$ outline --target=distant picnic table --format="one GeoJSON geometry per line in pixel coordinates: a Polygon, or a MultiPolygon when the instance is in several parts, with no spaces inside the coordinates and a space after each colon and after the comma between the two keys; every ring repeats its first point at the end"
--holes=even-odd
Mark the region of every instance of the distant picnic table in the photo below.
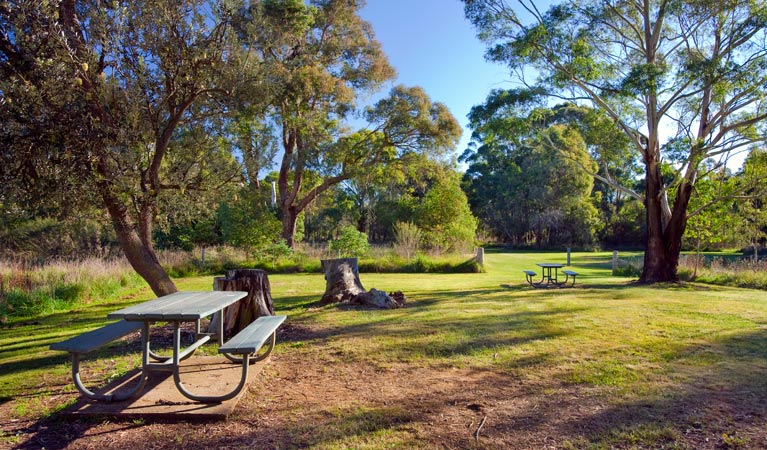
{"type": "Polygon", "coordinates": [[[565,281],[560,282],[558,278],[558,270],[566,265],[559,263],[552,263],[543,262],[535,264],[541,268],[541,278],[538,282],[533,279],[537,276],[536,272],[528,270],[524,270],[527,282],[534,288],[563,287],[573,287],[575,283],[575,278],[579,274],[571,270],[565,270],[561,271],[566,275],[565,281]]]}

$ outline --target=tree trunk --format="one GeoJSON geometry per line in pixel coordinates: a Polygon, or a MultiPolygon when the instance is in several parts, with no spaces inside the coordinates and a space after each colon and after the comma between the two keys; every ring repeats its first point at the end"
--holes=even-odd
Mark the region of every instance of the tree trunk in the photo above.
{"type": "Polygon", "coordinates": [[[109,213],[121,248],[127,259],[133,268],[149,285],[155,295],[162,296],[177,292],[177,288],[161,265],[150,242],[144,242],[139,236],[129,217],[127,210],[122,203],[109,193],[102,191],[102,197],[109,213]]]}
{"type": "Polygon", "coordinates": [[[360,294],[366,292],[359,278],[358,262],[357,258],[339,258],[341,259],[321,260],[321,266],[325,274],[326,284],[326,290],[320,302],[323,304],[348,301],[360,294]]]}
{"type": "Polygon", "coordinates": [[[281,237],[285,240],[288,247],[294,248],[295,244],[295,233],[298,215],[291,206],[287,208],[283,208],[282,224],[282,228],[281,237]]]}
{"type": "Polygon", "coordinates": [[[663,185],[659,165],[647,165],[646,188],[646,197],[645,201],[647,225],[647,240],[645,250],[643,271],[639,283],[677,282],[678,278],[677,272],[682,241],[687,220],[686,213],[692,189],[691,185],[683,182],[678,188],[671,217],[664,225],[662,209],[662,193],[663,185]]]}
{"type": "MultiPolygon", "coordinates": [[[[227,340],[259,317],[264,316],[274,315],[274,308],[270,290],[270,286],[266,272],[258,269],[237,269],[227,271],[226,277],[215,277],[213,287],[214,291],[243,291],[248,292],[247,297],[224,309],[224,335],[227,340]]],[[[216,332],[220,318],[218,314],[215,314],[209,327],[209,332],[216,332]]]]}

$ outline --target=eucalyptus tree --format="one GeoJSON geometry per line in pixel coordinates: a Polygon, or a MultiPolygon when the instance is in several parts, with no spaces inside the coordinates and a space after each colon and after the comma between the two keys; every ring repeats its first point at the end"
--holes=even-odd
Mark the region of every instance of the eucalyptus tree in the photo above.
{"type": "Polygon", "coordinates": [[[764,1],[597,0],[559,2],[543,14],[531,0],[519,0],[517,11],[504,0],[464,0],[466,16],[478,27],[480,37],[489,45],[487,58],[508,64],[520,78],[551,96],[590,104],[606,113],[621,129],[644,166],[644,192],[638,194],[646,206],[647,240],[641,281],[649,283],[675,280],[682,239],[689,215],[688,205],[704,161],[724,164],[732,153],[746,150],[765,139],[764,120],[767,116],[764,94],[767,60],[766,34],[767,7],[764,1]],[[676,171],[672,181],[666,182],[660,172],[664,161],[672,164],[676,171]]]}
{"type": "MultiPolygon", "coordinates": [[[[216,96],[227,91],[230,46],[230,14],[220,2],[202,0],[160,1],[149,0],[104,2],[83,0],[32,1],[16,0],[0,3],[0,142],[3,148],[0,163],[4,194],[32,201],[34,196],[60,195],[62,203],[85,196],[100,203],[107,210],[126,258],[158,295],[174,292],[177,288],[160,265],[152,244],[152,230],[166,192],[187,193],[203,190],[235,177],[240,171],[228,156],[213,157],[207,152],[193,152],[178,135],[179,130],[209,126],[209,119],[217,114],[216,96]]],[[[183,201],[176,198],[171,207],[179,208],[183,201]]]]}
{"type": "Polygon", "coordinates": [[[282,237],[293,247],[297,218],[318,196],[337,184],[380,165],[401,164],[414,154],[426,152],[439,154],[455,146],[460,135],[460,127],[444,105],[432,102],[422,89],[398,86],[392,89],[389,96],[360,112],[360,99],[365,100],[394,77],[394,72],[374,37],[370,25],[359,17],[358,12],[363,2],[359,0],[263,0],[253,2],[242,13],[238,28],[247,55],[259,63],[263,74],[256,100],[266,99],[269,105],[266,122],[275,124],[282,149],[277,185],[279,190],[278,202],[282,223],[282,237]],[[365,119],[367,126],[355,132],[349,130],[349,119],[365,119]],[[306,178],[309,173],[320,174],[320,179],[313,183],[306,178]]]}

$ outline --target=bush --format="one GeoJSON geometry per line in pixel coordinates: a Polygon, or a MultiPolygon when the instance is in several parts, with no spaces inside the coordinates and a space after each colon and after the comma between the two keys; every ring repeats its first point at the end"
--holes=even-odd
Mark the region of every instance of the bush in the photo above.
{"type": "Polygon", "coordinates": [[[338,252],[339,257],[356,257],[360,258],[366,255],[370,250],[370,245],[366,234],[357,230],[354,226],[345,226],[342,230],[338,239],[331,241],[328,248],[332,251],[338,252]]]}
{"type": "Polygon", "coordinates": [[[394,226],[394,233],[395,239],[394,248],[396,253],[401,255],[404,254],[408,261],[419,249],[422,238],[422,233],[419,227],[410,222],[403,222],[397,221],[394,226]]]}

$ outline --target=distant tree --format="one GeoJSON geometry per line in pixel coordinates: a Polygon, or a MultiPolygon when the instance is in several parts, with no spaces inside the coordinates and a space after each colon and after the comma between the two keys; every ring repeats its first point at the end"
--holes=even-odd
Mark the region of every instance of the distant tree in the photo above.
{"type": "Polygon", "coordinates": [[[415,223],[423,233],[423,240],[424,246],[441,250],[461,250],[471,246],[474,242],[477,226],[477,220],[471,212],[466,195],[460,187],[460,176],[454,172],[446,172],[443,176],[439,177],[426,193],[422,200],[416,206],[413,217],[415,223]]]}
{"type": "Polygon", "coordinates": [[[269,205],[270,197],[269,187],[250,185],[240,190],[233,201],[223,203],[219,209],[217,219],[220,225],[223,241],[233,246],[246,249],[251,255],[258,256],[268,253],[276,245],[280,242],[280,222],[277,218],[273,208],[269,205]]]}
{"type": "Polygon", "coordinates": [[[136,1],[105,4],[74,0],[39,2],[25,0],[0,4],[0,146],[0,177],[3,190],[13,190],[30,202],[36,195],[76,199],[84,195],[106,207],[121,247],[131,265],[146,280],[157,296],[173,292],[177,289],[159,263],[152,240],[152,230],[166,192],[190,193],[208,189],[240,174],[235,165],[230,165],[231,172],[213,170],[208,163],[221,160],[194,152],[175,137],[180,130],[206,126],[217,110],[216,95],[226,91],[230,36],[229,15],[222,3],[192,0],[167,3],[136,1]]]}
{"type": "Polygon", "coordinates": [[[747,186],[758,186],[749,191],[747,197],[735,203],[736,215],[737,219],[735,225],[737,231],[752,248],[754,261],[758,260],[759,244],[767,238],[767,186],[764,182],[767,177],[767,151],[760,149],[752,152],[744,163],[743,170],[737,175],[738,183],[747,186]]]}
{"type": "Polygon", "coordinates": [[[734,206],[741,201],[731,195],[737,192],[737,178],[726,170],[722,168],[705,174],[705,178],[698,180],[695,187],[695,195],[691,197],[690,206],[690,211],[695,213],[689,218],[685,232],[685,237],[691,240],[696,253],[693,274],[693,278],[697,277],[697,272],[701,262],[701,250],[715,245],[727,239],[729,234],[728,230],[737,227],[737,222],[734,206]],[[719,200],[730,197],[729,201],[719,200]]]}
{"type": "Polygon", "coordinates": [[[471,146],[460,158],[469,164],[464,180],[473,210],[504,241],[522,244],[534,240],[538,246],[553,244],[590,245],[594,243],[598,214],[590,198],[597,167],[587,150],[581,131],[589,128],[581,124],[572,107],[565,105],[553,109],[539,106],[529,92],[523,91],[494,91],[483,105],[475,106],[469,115],[474,132],[471,146]]]}
{"type": "Polygon", "coordinates": [[[439,153],[454,147],[460,135],[460,127],[444,105],[431,102],[421,88],[395,87],[388,96],[365,111],[364,116],[370,126],[355,133],[349,132],[344,125],[358,107],[358,98],[377,90],[395,75],[374,37],[370,26],[358,16],[361,0],[315,0],[308,4],[302,0],[263,0],[253,2],[241,15],[239,29],[244,48],[262,64],[259,69],[263,76],[264,94],[253,101],[266,100],[270,106],[267,121],[275,124],[283,152],[279,167],[279,206],[282,223],[282,236],[290,246],[294,245],[297,219],[320,195],[339,183],[371,170],[376,166],[402,164],[413,154],[428,152],[439,153]],[[310,183],[306,176],[310,172],[322,175],[318,183],[310,183]]]}
{"type": "Polygon", "coordinates": [[[533,80],[533,90],[552,97],[587,103],[604,112],[622,131],[644,166],[644,191],[641,196],[646,212],[647,237],[641,283],[675,281],[682,240],[689,216],[688,205],[705,160],[723,164],[731,153],[747,150],[754,143],[764,141],[767,112],[764,86],[767,81],[767,3],[760,1],[702,1],[688,2],[661,0],[608,2],[593,0],[559,2],[542,14],[532,0],[520,0],[518,12],[504,0],[464,0],[466,16],[478,27],[480,37],[488,44],[488,58],[509,65],[522,81],[533,80]],[[673,164],[676,170],[672,181],[666,182],[661,171],[664,160],[673,164]],[[521,11],[533,19],[530,24],[523,21],[521,11]]]}

